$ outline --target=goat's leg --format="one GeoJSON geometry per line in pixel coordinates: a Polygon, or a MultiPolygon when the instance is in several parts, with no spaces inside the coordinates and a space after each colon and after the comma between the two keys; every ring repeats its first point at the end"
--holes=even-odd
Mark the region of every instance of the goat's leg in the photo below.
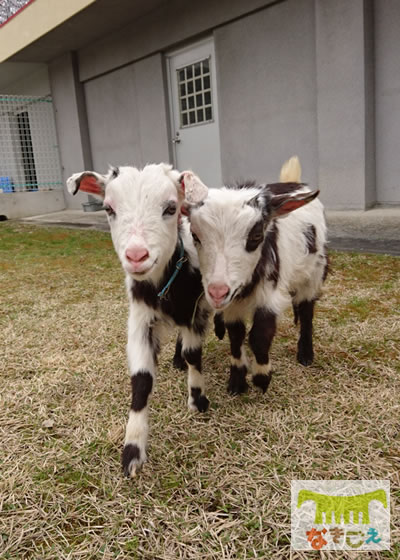
{"type": "Polygon", "coordinates": [[[225,335],[225,327],[224,316],[222,312],[219,312],[214,315],[214,331],[216,336],[222,341],[225,335]]]}
{"type": "Polygon", "coordinates": [[[122,465],[124,473],[127,477],[134,476],[146,460],[146,449],[148,434],[148,400],[152,392],[156,371],[156,363],[159,350],[159,343],[157,331],[157,326],[148,315],[148,308],[144,309],[144,306],[132,304],[128,322],[128,342],[127,346],[128,360],[131,378],[132,394],[131,408],[129,414],[122,457],[122,465]]]}
{"type": "Polygon", "coordinates": [[[205,380],[202,371],[202,336],[187,328],[183,328],[181,332],[182,340],[182,355],[188,365],[188,406],[190,410],[195,411],[204,412],[208,409],[209,401],[205,395],[205,380]]]}
{"type": "Polygon", "coordinates": [[[231,355],[230,377],[228,383],[228,392],[232,394],[240,394],[246,392],[248,388],[248,385],[246,380],[247,368],[247,360],[244,345],[244,341],[246,333],[246,328],[244,323],[240,319],[233,322],[227,322],[226,325],[230,341],[231,355]]]}
{"type": "Polygon", "coordinates": [[[276,314],[265,308],[257,308],[254,314],[252,328],[249,334],[249,343],[255,357],[255,364],[252,381],[258,387],[265,393],[271,380],[271,363],[269,357],[269,350],[276,331],[276,314]]]}
{"type": "Polygon", "coordinates": [[[313,300],[309,301],[305,300],[298,304],[298,314],[300,322],[300,336],[298,342],[298,347],[297,358],[298,362],[305,366],[309,365],[313,362],[314,354],[313,349],[312,330],[313,316],[315,301],[313,300]]]}
{"type": "Polygon", "coordinates": [[[173,366],[177,369],[181,370],[182,371],[186,371],[187,367],[187,364],[182,355],[182,339],[180,334],[179,334],[176,341],[175,353],[173,359],[173,366]]]}

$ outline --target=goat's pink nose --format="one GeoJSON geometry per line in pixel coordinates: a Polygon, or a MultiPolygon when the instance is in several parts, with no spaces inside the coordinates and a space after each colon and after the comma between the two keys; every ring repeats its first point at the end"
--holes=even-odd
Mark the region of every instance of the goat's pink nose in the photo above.
{"type": "Polygon", "coordinates": [[[229,293],[230,289],[228,285],[224,284],[221,284],[213,283],[208,285],[208,292],[212,299],[216,300],[220,300],[226,296],[229,293]]]}
{"type": "Polygon", "coordinates": [[[148,258],[149,254],[146,248],[142,247],[138,247],[134,248],[131,248],[126,250],[126,256],[127,260],[134,263],[138,263],[143,262],[148,258]]]}

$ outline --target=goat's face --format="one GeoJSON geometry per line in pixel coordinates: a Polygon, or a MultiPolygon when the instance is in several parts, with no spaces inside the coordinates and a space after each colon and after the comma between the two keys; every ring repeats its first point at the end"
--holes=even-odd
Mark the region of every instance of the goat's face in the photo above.
{"type": "Polygon", "coordinates": [[[178,234],[178,222],[183,196],[183,191],[179,179],[180,174],[169,165],[163,164],[151,164],[140,170],[133,167],[112,168],[107,175],[101,175],[94,172],[86,172],[73,175],[67,182],[68,189],[73,195],[79,190],[97,195],[102,198],[107,214],[114,246],[125,272],[137,280],[149,280],[157,282],[161,276],[176,247],[178,234]]]}
{"type": "Polygon", "coordinates": [[[251,187],[239,189],[209,189],[207,195],[201,203],[197,201],[189,209],[189,216],[193,238],[198,252],[205,294],[210,305],[216,309],[224,309],[237,297],[241,296],[243,289],[250,284],[260,259],[265,258],[267,253],[265,245],[268,241],[265,236],[274,219],[284,215],[314,199],[319,192],[304,191],[281,195],[275,195],[266,187],[251,187]]]}

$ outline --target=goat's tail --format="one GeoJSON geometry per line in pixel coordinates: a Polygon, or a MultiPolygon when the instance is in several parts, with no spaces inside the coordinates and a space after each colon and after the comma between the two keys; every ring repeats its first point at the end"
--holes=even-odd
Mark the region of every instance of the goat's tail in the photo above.
{"type": "Polygon", "coordinates": [[[298,156],[293,156],[283,164],[280,174],[280,182],[286,183],[290,183],[292,182],[297,183],[301,183],[301,167],[300,162],[298,156]]]}

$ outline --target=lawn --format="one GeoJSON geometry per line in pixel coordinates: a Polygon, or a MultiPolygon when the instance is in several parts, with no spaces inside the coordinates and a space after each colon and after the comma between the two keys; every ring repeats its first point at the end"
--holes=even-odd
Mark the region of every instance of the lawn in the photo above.
{"type": "Polygon", "coordinates": [[[282,319],[272,350],[275,375],[265,396],[252,388],[246,396],[232,397],[225,392],[229,368],[229,344],[210,335],[206,342],[204,363],[211,407],[205,415],[193,415],[186,410],[186,376],[172,367],[173,337],[163,347],[155,393],[151,405],[151,427],[148,462],[136,480],[124,480],[120,468],[120,455],[130,398],[130,386],[125,357],[127,307],[122,271],[107,233],[51,228],[6,223],[0,225],[0,323],[2,339],[0,361],[0,559],[8,559],[192,559],[221,559],[358,558],[361,554],[295,553],[290,551],[290,480],[295,479],[387,479],[391,480],[392,551],[371,554],[361,558],[400,558],[400,371],[400,260],[395,257],[333,253],[330,274],[315,316],[315,363],[309,369],[298,365],[295,358],[297,333],[290,312],[282,319]]]}

